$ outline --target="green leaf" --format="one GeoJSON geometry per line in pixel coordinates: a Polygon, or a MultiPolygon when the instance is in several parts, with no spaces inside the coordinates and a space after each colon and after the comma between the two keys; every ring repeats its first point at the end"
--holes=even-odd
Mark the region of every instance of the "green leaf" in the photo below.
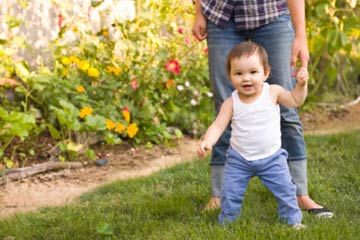
{"type": "Polygon", "coordinates": [[[105,118],[103,116],[97,115],[91,115],[86,117],[85,123],[87,126],[89,130],[96,131],[102,131],[106,129],[105,122],[105,118]]]}
{"type": "Polygon", "coordinates": [[[19,63],[15,63],[15,69],[16,75],[20,77],[24,82],[28,82],[28,81],[30,77],[30,73],[29,71],[23,62],[19,63]]]}
{"type": "Polygon", "coordinates": [[[111,133],[107,133],[106,135],[105,133],[104,139],[106,143],[112,145],[116,144],[120,144],[122,141],[122,140],[113,134],[111,133]]]}
{"type": "Polygon", "coordinates": [[[333,67],[329,67],[325,70],[328,70],[326,71],[327,73],[328,81],[330,84],[334,84],[337,76],[337,69],[333,67]]]}
{"type": "Polygon", "coordinates": [[[28,136],[31,130],[36,127],[35,116],[34,118],[33,114],[13,111],[9,113],[4,109],[0,107],[0,119],[1,119],[5,122],[2,130],[2,134],[9,136],[17,136],[24,140],[24,138],[28,136]]]}
{"type": "Polygon", "coordinates": [[[97,7],[103,3],[103,0],[92,0],[91,2],[91,6],[95,8],[96,7],[97,7]]]}
{"type": "Polygon", "coordinates": [[[148,141],[147,143],[146,141],[145,147],[146,149],[150,149],[153,148],[153,144],[152,143],[148,141]]]}
{"type": "Polygon", "coordinates": [[[347,35],[343,32],[340,32],[340,38],[342,46],[346,46],[348,43],[349,42],[348,39],[347,35]]]}
{"type": "Polygon", "coordinates": [[[96,157],[95,151],[91,149],[87,149],[85,152],[86,155],[89,159],[94,160],[96,157]]]}
{"type": "Polygon", "coordinates": [[[101,223],[97,225],[96,230],[98,234],[105,235],[112,235],[114,234],[112,225],[108,223],[101,223]]]}
{"type": "Polygon", "coordinates": [[[5,19],[6,23],[10,29],[13,28],[17,27],[21,24],[21,20],[17,19],[16,17],[10,16],[6,16],[5,19]]]}
{"type": "Polygon", "coordinates": [[[0,39],[0,44],[3,45],[7,44],[8,41],[5,39],[0,39]]]}
{"type": "Polygon", "coordinates": [[[61,135],[59,131],[54,127],[50,124],[47,124],[47,127],[52,137],[52,138],[56,139],[60,139],[61,137],[61,135]]]}
{"type": "Polygon", "coordinates": [[[175,134],[177,138],[182,138],[183,136],[183,135],[181,131],[182,130],[176,129],[175,130],[175,134]]]}
{"type": "Polygon", "coordinates": [[[327,11],[328,5],[329,4],[320,4],[316,6],[315,10],[318,15],[321,16],[325,15],[327,11]]]}
{"type": "Polygon", "coordinates": [[[73,142],[69,142],[66,146],[67,151],[72,151],[77,153],[78,152],[82,149],[83,149],[84,146],[81,144],[77,144],[73,142]]]}
{"type": "Polygon", "coordinates": [[[5,162],[6,167],[10,169],[11,168],[14,166],[14,162],[10,159],[9,158],[5,158],[4,162],[5,162]]]}
{"type": "Polygon", "coordinates": [[[63,152],[67,151],[67,144],[64,143],[60,143],[59,146],[60,150],[63,152]]]}
{"type": "Polygon", "coordinates": [[[30,149],[29,152],[30,155],[33,156],[35,155],[35,150],[34,149],[30,149]]]}

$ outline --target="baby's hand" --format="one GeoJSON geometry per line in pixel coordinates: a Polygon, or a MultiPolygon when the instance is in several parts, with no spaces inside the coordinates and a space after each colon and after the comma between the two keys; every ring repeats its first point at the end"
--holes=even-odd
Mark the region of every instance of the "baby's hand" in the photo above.
{"type": "Polygon", "coordinates": [[[309,78],[307,68],[303,67],[301,67],[298,71],[296,75],[297,81],[299,84],[303,86],[307,84],[308,78],[309,78]]]}
{"type": "Polygon", "coordinates": [[[204,157],[207,150],[211,150],[212,148],[212,146],[206,142],[204,140],[203,143],[202,141],[198,147],[197,152],[199,158],[203,158],[204,157]]]}

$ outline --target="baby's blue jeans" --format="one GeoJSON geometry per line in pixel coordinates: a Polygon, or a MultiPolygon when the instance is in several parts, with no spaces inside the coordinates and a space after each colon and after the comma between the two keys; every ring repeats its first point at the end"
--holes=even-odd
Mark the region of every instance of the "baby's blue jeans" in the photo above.
{"type": "Polygon", "coordinates": [[[278,203],[278,214],[281,220],[290,225],[302,222],[302,214],[299,208],[296,197],[296,187],[292,182],[287,163],[288,153],[283,149],[279,149],[276,153],[269,157],[253,161],[248,161],[241,156],[238,152],[230,147],[227,152],[227,160],[225,165],[223,187],[221,201],[221,212],[218,218],[220,224],[225,224],[235,221],[240,214],[244,196],[247,187],[250,179],[255,176],[258,176],[263,184],[273,193],[278,203]]]}

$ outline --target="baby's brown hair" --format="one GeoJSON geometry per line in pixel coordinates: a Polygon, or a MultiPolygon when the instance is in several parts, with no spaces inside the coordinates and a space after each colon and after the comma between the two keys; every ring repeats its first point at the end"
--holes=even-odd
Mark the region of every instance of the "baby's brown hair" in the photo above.
{"type": "Polygon", "coordinates": [[[230,76],[231,68],[231,61],[237,58],[248,57],[249,57],[254,54],[257,54],[264,68],[264,72],[268,71],[270,70],[270,66],[268,60],[268,56],[266,50],[260,45],[254,42],[248,41],[247,41],[236,45],[229,53],[227,57],[226,66],[228,76],[230,76]]]}

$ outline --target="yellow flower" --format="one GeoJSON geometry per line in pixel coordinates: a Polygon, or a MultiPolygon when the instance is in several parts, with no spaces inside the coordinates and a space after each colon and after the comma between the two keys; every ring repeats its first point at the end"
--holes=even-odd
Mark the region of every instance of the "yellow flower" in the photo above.
{"type": "Polygon", "coordinates": [[[107,30],[103,30],[102,34],[104,37],[108,37],[109,36],[109,32],[107,30]]]}
{"type": "Polygon", "coordinates": [[[80,60],[78,65],[79,69],[80,69],[85,72],[86,71],[88,70],[90,66],[89,62],[85,60],[80,60]]]}
{"type": "Polygon", "coordinates": [[[66,69],[62,69],[62,73],[61,73],[63,77],[67,76],[68,72],[68,70],[66,69]]]}
{"type": "Polygon", "coordinates": [[[122,114],[126,122],[130,122],[130,112],[128,110],[124,110],[123,109],[122,114]]]}
{"type": "Polygon", "coordinates": [[[76,91],[79,93],[81,93],[85,92],[85,88],[81,85],[79,85],[76,87],[76,91]]]}
{"type": "Polygon", "coordinates": [[[138,130],[139,130],[137,124],[135,123],[133,123],[129,125],[127,129],[127,133],[130,138],[132,138],[137,134],[138,130]]]}
{"type": "Polygon", "coordinates": [[[82,108],[79,115],[81,119],[85,118],[86,116],[91,115],[91,114],[93,111],[94,110],[90,107],[85,107],[83,108],[82,108]]]}
{"type": "Polygon", "coordinates": [[[112,120],[108,119],[106,119],[106,128],[110,130],[114,129],[116,126],[116,125],[112,120]]]}
{"type": "Polygon", "coordinates": [[[123,124],[119,123],[116,124],[116,129],[114,130],[118,133],[122,133],[125,129],[125,126],[123,124]]]}
{"type": "Polygon", "coordinates": [[[92,67],[88,69],[88,75],[91,77],[98,78],[100,74],[98,70],[95,68],[92,67]]]}
{"type": "Polygon", "coordinates": [[[78,58],[75,56],[70,56],[69,59],[70,62],[73,63],[74,63],[78,65],[80,61],[79,58],[78,58]]]}
{"type": "Polygon", "coordinates": [[[114,66],[108,66],[107,69],[108,73],[112,73],[117,76],[120,75],[121,71],[121,68],[114,66]]]}
{"type": "Polygon", "coordinates": [[[63,57],[62,56],[61,61],[64,65],[67,65],[71,63],[70,59],[67,57],[63,57]]]}

